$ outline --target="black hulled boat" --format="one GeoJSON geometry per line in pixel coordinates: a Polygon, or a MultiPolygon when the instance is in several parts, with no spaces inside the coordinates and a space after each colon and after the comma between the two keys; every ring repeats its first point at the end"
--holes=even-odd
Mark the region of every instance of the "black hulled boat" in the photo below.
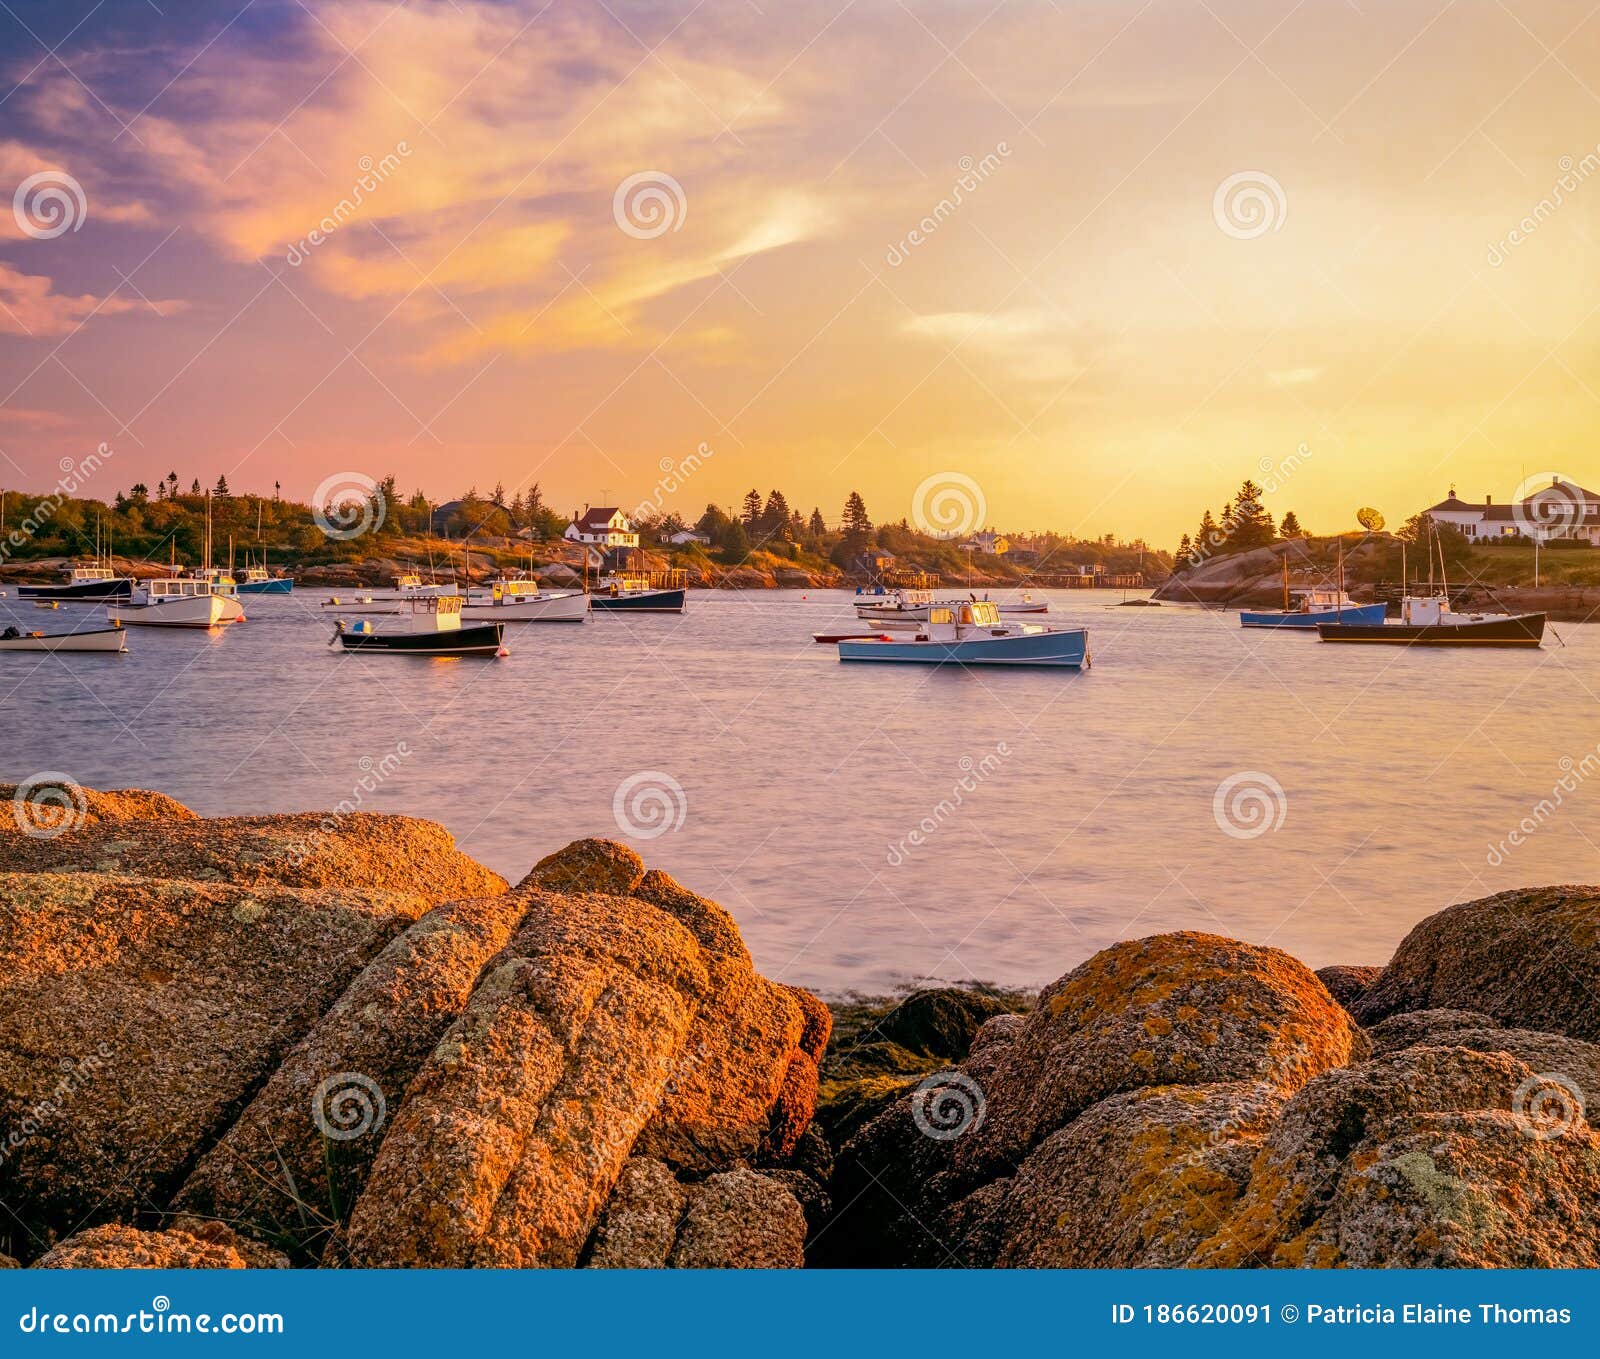
{"type": "Polygon", "coordinates": [[[411,599],[409,625],[379,630],[364,618],[349,624],[340,619],[332,643],[340,644],[345,652],[426,656],[503,655],[503,626],[500,622],[463,624],[461,614],[463,599],[455,594],[411,599]]]}

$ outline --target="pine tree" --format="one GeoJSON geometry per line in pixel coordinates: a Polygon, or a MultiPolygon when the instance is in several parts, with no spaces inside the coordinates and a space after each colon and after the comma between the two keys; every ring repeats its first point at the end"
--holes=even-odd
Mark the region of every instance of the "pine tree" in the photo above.
{"type": "Polygon", "coordinates": [[[198,496],[202,494],[202,490],[197,476],[192,481],[190,492],[191,496],[198,496]]]}
{"type": "Polygon", "coordinates": [[[1248,478],[1242,484],[1230,508],[1229,517],[1229,547],[1236,550],[1246,550],[1268,544],[1274,540],[1276,533],[1271,515],[1261,503],[1262,489],[1248,478]]]}
{"type": "Polygon", "coordinates": [[[1279,528],[1279,536],[1285,540],[1296,539],[1306,536],[1294,511],[1290,510],[1285,513],[1279,528]]]}
{"type": "Polygon", "coordinates": [[[820,538],[826,535],[827,529],[825,521],[821,515],[819,507],[814,507],[809,520],[809,531],[812,536],[820,538]]]}
{"type": "Polygon", "coordinates": [[[741,518],[747,529],[754,531],[758,526],[761,516],[762,502],[758,489],[752,488],[744,497],[741,514],[741,518]]]}
{"type": "Polygon", "coordinates": [[[788,530],[789,508],[786,500],[780,491],[775,489],[770,492],[760,517],[759,525],[762,536],[770,539],[785,536],[788,530]]]}
{"type": "Polygon", "coordinates": [[[490,498],[492,504],[505,510],[506,506],[505,494],[503,483],[497,481],[490,498]]]}
{"type": "Polygon", "coordinates": [[[862,498],[858,492],[852,490],[846,500],[842,515],[842,523],[846,537],[864,543],[871,533],[873,526],[862,498]]]}
{"type": "Polygon", "coordinates": [[[217,482],[213,490],[213,496],[217,498],[227,498],[230,494],[227,480],[225,475],[219,475],[217,482]]]}
{"type": "Polygon", "coordinates": [[[1222,530],[1213,517],[1212,513],[1208,507],[1204,512],[1193,543],[1193,550],[1198,560],[1203,560],[1214,553],[1223,540],[1222,530]]]}
{"type": "Polygon", "coordinates": [[[1192,543],[1189,533],[1184,533],[1174,558],[1174,569],[1180,571],[1193,564],[1191,560],[1193,553],[1192,543]]]}

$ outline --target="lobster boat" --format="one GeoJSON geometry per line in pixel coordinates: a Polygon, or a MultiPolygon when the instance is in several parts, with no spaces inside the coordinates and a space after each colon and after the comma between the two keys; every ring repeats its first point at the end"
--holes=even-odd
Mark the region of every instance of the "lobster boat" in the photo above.
{"type": "Polygon", "coordinates": [[[985,600],[953,605],[934,605],[925,626],[913,634],[882,634],[838,639],[839,661],[891,662],[970,666],[1007,665],[1083,669],[1091,666],[1086,628],[1053,628],[1037,624],[1002,621],[995,603],[985,600]]]}
{"type": "Polygon", "coordinates": [[[1279,628],[1315,630],[1320,623],[1382,624],[1386,613],[1386,605],[1382,603],[1363,605],[1355,603],[1343,590],[1328,588],[1310,588],[1289,592],[1289,601],[1283,610],[1240,611],[1240,626],[1250,628],[1279,628]]]}
{"type": "Polygon", "coordinates": [[[242,577],[237,582],[237,593],[242,594],[290,594],[293,589],[293,581],[290,577],[270,575],[264,566],[251,566],[244,569],[242,577]]]}
{"type": "Polygon", "coordinates": [[[127,601],[108,605],[107,616],[113,626],[142,626],[203,629],[218,627],[242,619],[243,611],[236,599],[214,586],[213,582],[202,578],[168,577],[145,581],[127,601]]]}
{"type": "Polygon", "coordinates": [[[0,651],[68,653],[120,653],[126,651],[126,633],[122,627],[114,625],[108,628],[60,634],[48,634],[40,632],[22,632],[14,626],[0,631],[0,651]]]}
{"type": "Polygon", "coordinates": [[[594,611],[615,612],[650,612],[683,613],[687,591],[681,587],[656,588],[651,585],[647,577],[614,573],[601,579],[595,592],[588,596],[589,607],[594,611]]]}
{"type": "Polygon", "coordinates": [[[90,567],[73,567],[66,571],[64,581],[55,585],[22,585],[17,587],[18,597],[40,601],[88,602],[100,603],[129,598],[134,590],[132,577],[119,576],[107,567],[94,566],[90,567]]]}
{"type": "Polygon", "coordinates": [[[464,625],[462,620],[463,598],[458,595],[435,595],[411,598],[409,615],[404,626],[376,628],[369,619],[339,620],[329,646],[338,645],[347,653],[429,656],[503,655],[503,624],[481,622],[464,625]]]}
{"type": "Polygon", "coordinates": [[[464,619],[477,620],[584,623],[588,620],[589,600],[583,593],[575,591],[555,592],[545,591],[539,581],[526,579],[502,579],[492,583],[488,592],[472,592],[468,596],[461,612],[464,619]]]}
{"type": "Polygon", "coordinates": [[[1400,621],[1392,623],[1319,622],[1317,630],[1323,642],[1386,644],[1413,646],[1467,646],[1513,648],[1539,648],[1548,617],[1544,612],[1516,614],[1478,613],[1459,613],[1452,610],[1445,594],[1421,597],[1409,596],[1403,599],[1400,621]]]}

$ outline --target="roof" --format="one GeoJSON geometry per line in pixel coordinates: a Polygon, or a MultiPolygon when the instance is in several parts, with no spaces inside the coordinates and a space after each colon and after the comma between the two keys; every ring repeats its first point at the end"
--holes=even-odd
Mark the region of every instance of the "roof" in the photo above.
{"type": "Polygon", "coordinates": [[[589,507],[575,520],[581,527],[598,526],[605,526],[615,516],[622,512],[619,507],[589,507]]]}
{"type": "Polygon", "coordinates": [[[1435,505],[1428,507],[1426,513],[1443,512],[1482,512],[1491,507],[1484,503],[1469,503],[1461,501],[1452,490],[1451,494],[1444,500],[1435,505]]]}

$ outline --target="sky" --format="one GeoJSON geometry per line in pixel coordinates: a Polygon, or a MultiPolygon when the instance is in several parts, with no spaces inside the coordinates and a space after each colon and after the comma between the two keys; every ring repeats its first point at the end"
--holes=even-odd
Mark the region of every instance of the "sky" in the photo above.
{"type": "Polygon", "coordinates": [[[1600,12],[1580,2],[1091,0],[586,3],[582,0],[295,0],[2,2],[0,11],[0,244],[0,484],[46,491],[75,458],[108,448],[89,495],[177,474],[306,500],[331,478],[392,475],[435,498],[536,482],[555,509],[648,501],[693,516],[758,486],[833,520],[854,488],[877,520],[1174,540],[1249,475],[1313,531],[1349,529],[1363,504],[1399,521],[1449,490],[1499,499],[1552,474],[1600,485],[1593,434],[1600,405],[1600,12]]]}

